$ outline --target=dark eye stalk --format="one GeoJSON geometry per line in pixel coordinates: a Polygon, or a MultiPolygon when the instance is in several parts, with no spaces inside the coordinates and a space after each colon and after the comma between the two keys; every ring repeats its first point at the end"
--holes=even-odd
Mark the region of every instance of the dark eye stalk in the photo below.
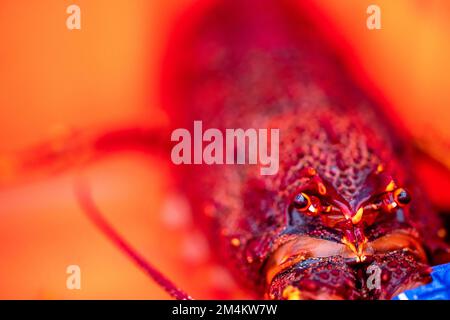
{"type": "Polygon", "coordinates": [[[394,191],[394,199],[397,203],[400,206],[404,206],[410,203],[411,199],[411,197],[409,193],[404,189],[402,188],[398,188],[398,189],[394,191]]]}
{"type": "MultiPolygon", "coordinates": [[[[373,210],[377,211],[380,210],[390,212],[394,212],[395,208],[399,207],[403,207],[410,203],[411,199],[410,194],[406,190],[402,188],[398,188],[391,193],[387,193],[384,197],[376,200],[371,204],[364,207],[364,211],[373,210]]],[[[299,192],[294,198],[292,202],[292,207],[299,211],[304,213],[310,216],[316,216],[319,212],[328,213],[332,212],[333,207],[329,205],[321,205],[320,201],[317,197],[308,195],[303,192],[299,192]]]]}
{"type": "Polygon", "coordinates": [[[321,205],[320,200],[315,196],[305,194],[307,193],[301,192],[296,195],[293,200],[292,205],[296,210],[304,213],[307,215],[311,216],[315,216],[320,213],[319,212],[323,211],[327,212],[323,206],[321,205]]]}
{"type": "Polygon", "coordinates": [[[304,193],[300,193],[296,195],[293,201],[293,204],[294,208],[298,210],[303,211],[307,210],[310,205],[311,205],[311,201],[309,197],[304,193]]]}
{"type": "Polygon", "coordinates": [[[380,209],[388,212],[392,212],[398,207],[403,207],[407,205],[411,202],[411,197],[409,193],[405,189],[401,188],[398,188],[391,193],[386,193],[383,197],[376,200],[371,204],[364,209],[380,210],[380,209]]]}

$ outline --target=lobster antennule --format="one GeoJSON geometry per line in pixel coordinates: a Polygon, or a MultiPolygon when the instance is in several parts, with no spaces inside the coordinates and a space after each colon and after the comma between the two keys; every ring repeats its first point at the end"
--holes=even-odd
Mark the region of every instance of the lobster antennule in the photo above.
{"type": "Polygon", "coordinates": [[[86,215],[100,230],[110,240],[142,269],[147,273],[149,277],[168,293],[169,295],[178,300],[192,300],[192,297],[177,287],[176,285],[153,266],[132,247],[109,223],[95,204],[92,198],[89,186],[81,177],[75,184],[75,194],[80,205],[83,211],[86,215]]]}

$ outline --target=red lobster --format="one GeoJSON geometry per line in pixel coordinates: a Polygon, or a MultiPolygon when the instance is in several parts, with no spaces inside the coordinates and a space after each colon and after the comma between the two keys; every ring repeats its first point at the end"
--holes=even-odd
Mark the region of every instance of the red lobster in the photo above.
{"type": "Polygon", "coordinates": [[[276,176],[261,176],[256,166],[226,166],[220,169],[208,166],[187,168],[185,179],[181,183],[193,204],[194,212],[206,215],[210,237],[221,248],[222,258],[258,296],[273,299],[388,299],[403,291],[429,281],[428,259],[447,253],[448,249],[438,236],[442,226],[415,181],[413,173],[409,171],[410,146],[391,124],[386,123],[387,116],[354,84],[330,49],[320,40],[314,27],[287,7],[267,1],[243,1],[238,11],[234,3],[224,2],[211,9],[185,39],[185,43],[175,43],[181,53],[171,60],[173,87],[166,94],[177,113],[171,116],[182,126],[191,127],[194,120],[200,119],[213,128],[280,128],[280,170],[276,176]],[[369,290],[366,285],[368,270],[380,269],[381,283],[378,289],[369,290]]]}
{"type": "MultiPolygon", "coordinates": [[[[445,231],[436,213],[432,210],[411,169],[412,148],[390,114],[386,114],[373,100],[355,84],[334,52],[320,36],[313,23],[291,8],[286,1],[217,1],[201,10],[201,16],[189,26],[181,24],[180,30],[168,51],[163,79],[163,99],[174,128],[191,128],[194,120],[202,120],[207,128],[280,128],[280,169],[275,176],[262,176],[257,165],[221,166],[195,165],[177,167],[179,187],[189,198],[197,219],[217,248],[218,256],[257,298],[282,299],[389,299],[405,290],[429,282],[430,264],[449,260],[449,248],[443,240],[445,231]],[[367,285],[373,270],[379,270],[379,285],[374,288],[367,285]]],[[[174,297],[182,299],[190,298],[138,255],[105,222],[86,193],[80,192],[80,198],[85,209],[99,226],[174,297]]],[[[119,135],[107,135],[96,142],[95,147],[100,148],[130,140],[119,135]]],[[[127,132],[133,139],[149,145],[161,140],[152,133],[127,132]]]]}

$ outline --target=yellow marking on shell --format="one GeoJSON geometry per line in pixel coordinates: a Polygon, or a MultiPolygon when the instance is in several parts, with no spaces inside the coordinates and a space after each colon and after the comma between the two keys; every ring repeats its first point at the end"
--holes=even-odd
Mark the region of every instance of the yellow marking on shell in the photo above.
{"type": "Polygon", "coordinates": [[[313,168],[309,168],[308,170],[308,174],[311,176],[313,176],[317,174],[317,171],[313,168]]]}
{"type": "Polygon", "coordinates": [[[385,190],[387,192],[392,192],[396,187],[395,183],[392,179],[386,187],[385,190]]]}
{"type": "Polygon", "coordinates": [[[368,258],[364,255],[360,255],[362,256],[356,256],[355,258],[356,262],[363,262],[368,258]]]}
{"type": "Polygon", "coordinates": [[[300,300],[301,298],[301,293],[299,289],[290,285],[289,285],[283,289],[282,296],[284,299],[291,300],[300,300]]]}
{"type": "Polygon", "coordinates": [[[445,238],[447,234],[446,230],[444,228],[440,228],[442,229],[439,229],[437,233],[438,237],[443,238],[445,238]]]}
{"type": "Polygon", "coordinates": [[[399,205],[394,201],[392,202],[391,203],[387,205],[388,210],[391,210],[397,207],[399,205]]]}
{"type": "Polygon", "coordinates": [[[324,195],[326,194],[327,190],[324,184],[322,183],[318,183],[318,190],[319,194],[324,195]]]}
{"type": "Polygon", "coordinates": [[[351,242],[344,236],[341,240],[341,242],[349,248],[353,253],[358,254],[357,250],[354,244],[351,242]]]}
{"type": "Polygon", "coordinates": [[[313,205],[311,205],[308,207],[308,211],[312,213],[313,214],[317,214],[319,210],[318,209],[318,208],[313,205]]]}
{"type": "Polygon", "coordinates": [[[367,242],[368,241],[367,238],[364,238],[363,242],[358,244],[358,248],[351,242],[344,236],[341,240],[341,242],[349,248],[356,256],[355,258],[356,262],[361,262],[365,261],[367,257],[366,256],[364,253],[364,249],[365,245],[367,242]]]}
{"type": "Polygon", "coordinates": [[[355,215],[351,218],[353,224],[356,224],[360,222],[362,218],[364,210],[363,206],[362,208],[361,206],[357,211],[355,215]]]}
{"type": "Polygon", "coordinates": [[[240,245],[240,240],[237,238],[232,238],[231,241],[232,246],[237,247],[240,245]]]}
{"type": "Polygon", "coordinates": [[[384,171],[384,166],[381,164],[380,163],[377,167],[376,172],[378,174],[384,171]]]}
{"type": "Polygon", "coordinates": [[[366,256],[363,252],[364,252],[364,248],[368,240],[365,236],[363,242],[358,244],[357,255],[357,262],[361,262],[365,261],[367,257],[366,256]]]}

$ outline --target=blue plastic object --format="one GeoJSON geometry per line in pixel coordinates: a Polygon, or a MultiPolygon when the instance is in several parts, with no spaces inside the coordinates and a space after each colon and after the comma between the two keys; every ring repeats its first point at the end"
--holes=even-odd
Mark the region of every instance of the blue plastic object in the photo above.
{"type": "Polygon", "coordinates": [[[393,300],[450,300],[450,263],[446,264],[433,267],[433,270],[431,274],[433,281],[430,283],[419,287],[414,289],[408,290],[404,292],[393,298],[393,300]]]}

